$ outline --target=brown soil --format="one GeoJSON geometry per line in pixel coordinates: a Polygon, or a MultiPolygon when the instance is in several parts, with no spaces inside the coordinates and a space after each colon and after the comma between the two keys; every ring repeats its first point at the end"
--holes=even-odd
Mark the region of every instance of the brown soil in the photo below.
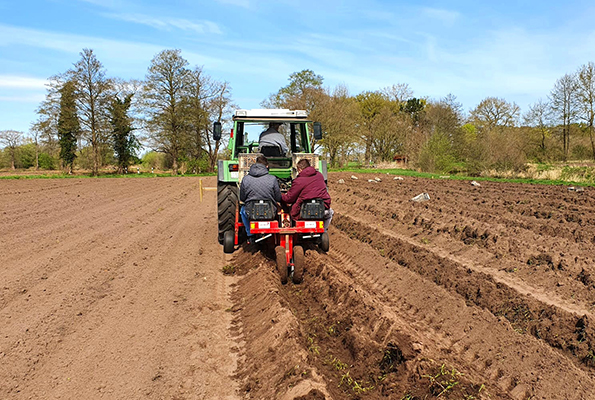
{"type": "MultiPolygon", "coordinates": [[[[482,182],[478,188],[465,181],[406,178],[400,182],[387,175],[359,175],[355,181],[348,172],[328,176],[336,216],[331,227],[331,249],[327,254],[310,245],[306,252],[306,271],[303,284],[280,284],[270,249],[244,245],[231,256],[224,256],[217,241],[215,193],[207,192],[203,203],[198,202],[198,178],[0,181],[0,261],[0,398],[226,399],[592,399],[595,371],[594,291],[595,205],[592,189],[570,193],[567,188],[482,182]],[[431,198],[420,204],[409,200],[425,191],[431,198]]],[[[215,178],[203,178],[205,186],[214,186],[215,178]]]]}

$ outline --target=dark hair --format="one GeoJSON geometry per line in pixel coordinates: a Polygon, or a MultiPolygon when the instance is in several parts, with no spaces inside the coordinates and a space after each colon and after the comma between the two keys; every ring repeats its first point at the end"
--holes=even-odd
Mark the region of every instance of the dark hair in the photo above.
{"type": "Polygon", "coordinates": [[[310,166],[310,163],[308,159],[304,158],[298,162],[296,166],[300,169],[304,169],[310,166]]]}
{"type": "Polygon", "coordinates": [[[268,167],[268,162],[267,158],[263,155],[258,155],[256,159],[256,163],[262,164],[268,167]]]}

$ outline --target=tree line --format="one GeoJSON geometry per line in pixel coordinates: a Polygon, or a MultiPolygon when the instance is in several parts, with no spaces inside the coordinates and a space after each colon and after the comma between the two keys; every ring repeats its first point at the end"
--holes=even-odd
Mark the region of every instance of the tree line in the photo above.
{"type": "MultiPolygon", "coordinates": [[[[324,86],[324,78],[308,69],[290,74],[288,84],[269,96],[261,105],[266,108],[305,109],[312,120],[320,121],[325,132],[324,139],[315,145],[333,167],[343,167],[351,163],[371,165],[403,158],[419,170],[433,172],[479,174],[487,170],[520,171],[530,162],[565,161],[571,159],[595,159],[595,63],[589,63],[558,79],[546,98],[537,101],[523,114],[517,104],[498,97],[487,97],[467,114],[452,93],[441,99],[416,97],[408,84],[399,84],[351,95],[346,85],[324,86]]],[[[50,78],[46,97],[37,110],[38,118],[32,126],[27,143],[23,143],[24,133],[10,130],[0,132],[5,167],[63,168],[70,171],[75,164],[96,174],[104,165],[113,165],[121,172],[133,162],[139,162],[136,154],[141,145],[154,151],[145,156],[148,162],[155,162],[156,153],[161,154],[163,162],[177,174],[180,167],[198,172],[214,170],[218,157],[226,157],[221,142],[212,140],[212,122],[229,123],[234,107],[229,84],[212,79],[198,66],[190,68],[179,50],[163,50],[152,59],[144,79],[127,81],[110,77],[91,49],[84,49],[72,69],[50,78]]]]}
{"type": "Polygon", "coordinates": [[[372,165],[404,158],[421,171],[453,173],[460,172],[476,175],[488,170],[505,171],[519,171],[525,169],[528,162],[546,162],[595,159],[594,121],[595,117],[595,64],[589,63],[558,79],[546,98],[537,101],[523,114],[517,104],[498,97],[487,97],[467,114],[454,95],[450,94],[438,100],[415,96],[408,84],[396,84],[377,90],[351,95],[345,85],[327,88],[323,84],[324,78],[309,69],[294,73],[289,78],[290,83],[261,103],[265,107],[306,109],[312,119],[322,122],[325,136],[320,144],[332,167],[342,167],[353,161],[372,165]]]}
{"type": "Polygon", "coordinates": [[[138,162],[137,153],[142,146],[164,155],[163,162],[177,174],[181,163],[186,169],[198,172],[214,170],[219,150],[219,143],[212,139],[213,121],[224,122],[231,116],[231,89],[228,83],[215,80],[209,76],[198,66],[191,68],[179,50],[163,50],[152,59],[144,80],[124,80],[108,77],[107,71],[91,49],[83,49],[77,62],[67,71],[49,78],[46,97],[37,110],[38,118],[32,125],[27,143],[24,133],[12,130],[0,131],[0,144],[4,146],[5,164],[10,167],[30,167],[50,169],[60,167],[71,173],[75,163],[80,167],[91,170],[93,175],[97,175],[102,167],[112,164],[121,174],[133,162],[138,162]],[[29,157],[32,149],[35,157],[29,157]]]}

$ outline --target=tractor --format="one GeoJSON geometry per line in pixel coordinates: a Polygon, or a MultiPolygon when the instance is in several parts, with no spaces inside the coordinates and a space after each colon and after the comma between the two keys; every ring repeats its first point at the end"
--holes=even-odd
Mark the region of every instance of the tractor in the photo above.
{"type": "MultiPolygon", "coordinates": [[[[296,164],[305,157],[327,180],[327,163],[312,151],[313,141],[322,139],[322,131],[320,123],[309,120],[306,111],[282,109],[258,109],[246,110],[235,110],[233,118],[233,127],[230,133],[229,146],[230,160],[218,160],[217,199],[218,221],[218,239],[225,253],[233,253],[236,247],[246,240],[245,228],[239,215],[239,185],[262,150],[259,144],[259,135],[272,122],[281,124],[280,132],[286,137],[289,150],[287,154],[272,155],[266,154],[269,164],[269,173],[277,178],[281,191],[286,192],[291,187],[292,181],[297,175],[296,164]],[[311,135],[310,125],[314,128],[311,135]]],[[[301,283],[304,266],[304,250],[302,245],[309,241],[315,243],[324,251],[328,251],[329,245],[328,234],[324,231],[322,217],[316,210],[316,204],[309,204],[312,208],[312,218],[293,222],[288,213],[282,210],[278,212],[264,212],[262,217],[251,221],[251,232],[262,236],[256,241],[274,246],[277,266],[282,283],[286,283],[290,274],[294,283],[301,283]]],[[[220,140],[222,133],[222,125],[216,121],[213,127],[214,139],[220,140]]]]}

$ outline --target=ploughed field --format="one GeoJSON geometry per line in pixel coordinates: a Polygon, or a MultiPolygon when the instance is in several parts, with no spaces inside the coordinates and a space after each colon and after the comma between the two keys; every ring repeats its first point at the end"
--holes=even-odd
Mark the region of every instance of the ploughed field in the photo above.
{"type": "MultiPolygon", "coordinates": [[[[371,174],[330,173],[329,184],[335,214],[330,231],[331,249],[327,254],[308,246],[304,283],[281,285],[270,250],[242,245],[232,256],[224,256],[217,240],[216,192],[206,192],[202,204],[198,199],[198,178],[0,181],[0,398],[335,399],[592,399],[595,380],[595,269],[593,263],[595,241],[593,189],[570,193],[566,187],[481,182],[479,188],[466,181],[434,180],[371,174]],[[426,202],[412,202],[411,198],[423,192],[430,194],[426,202]]],[[[202,179],[205,186],[216,186],[214,177],[202,179]]]]}

